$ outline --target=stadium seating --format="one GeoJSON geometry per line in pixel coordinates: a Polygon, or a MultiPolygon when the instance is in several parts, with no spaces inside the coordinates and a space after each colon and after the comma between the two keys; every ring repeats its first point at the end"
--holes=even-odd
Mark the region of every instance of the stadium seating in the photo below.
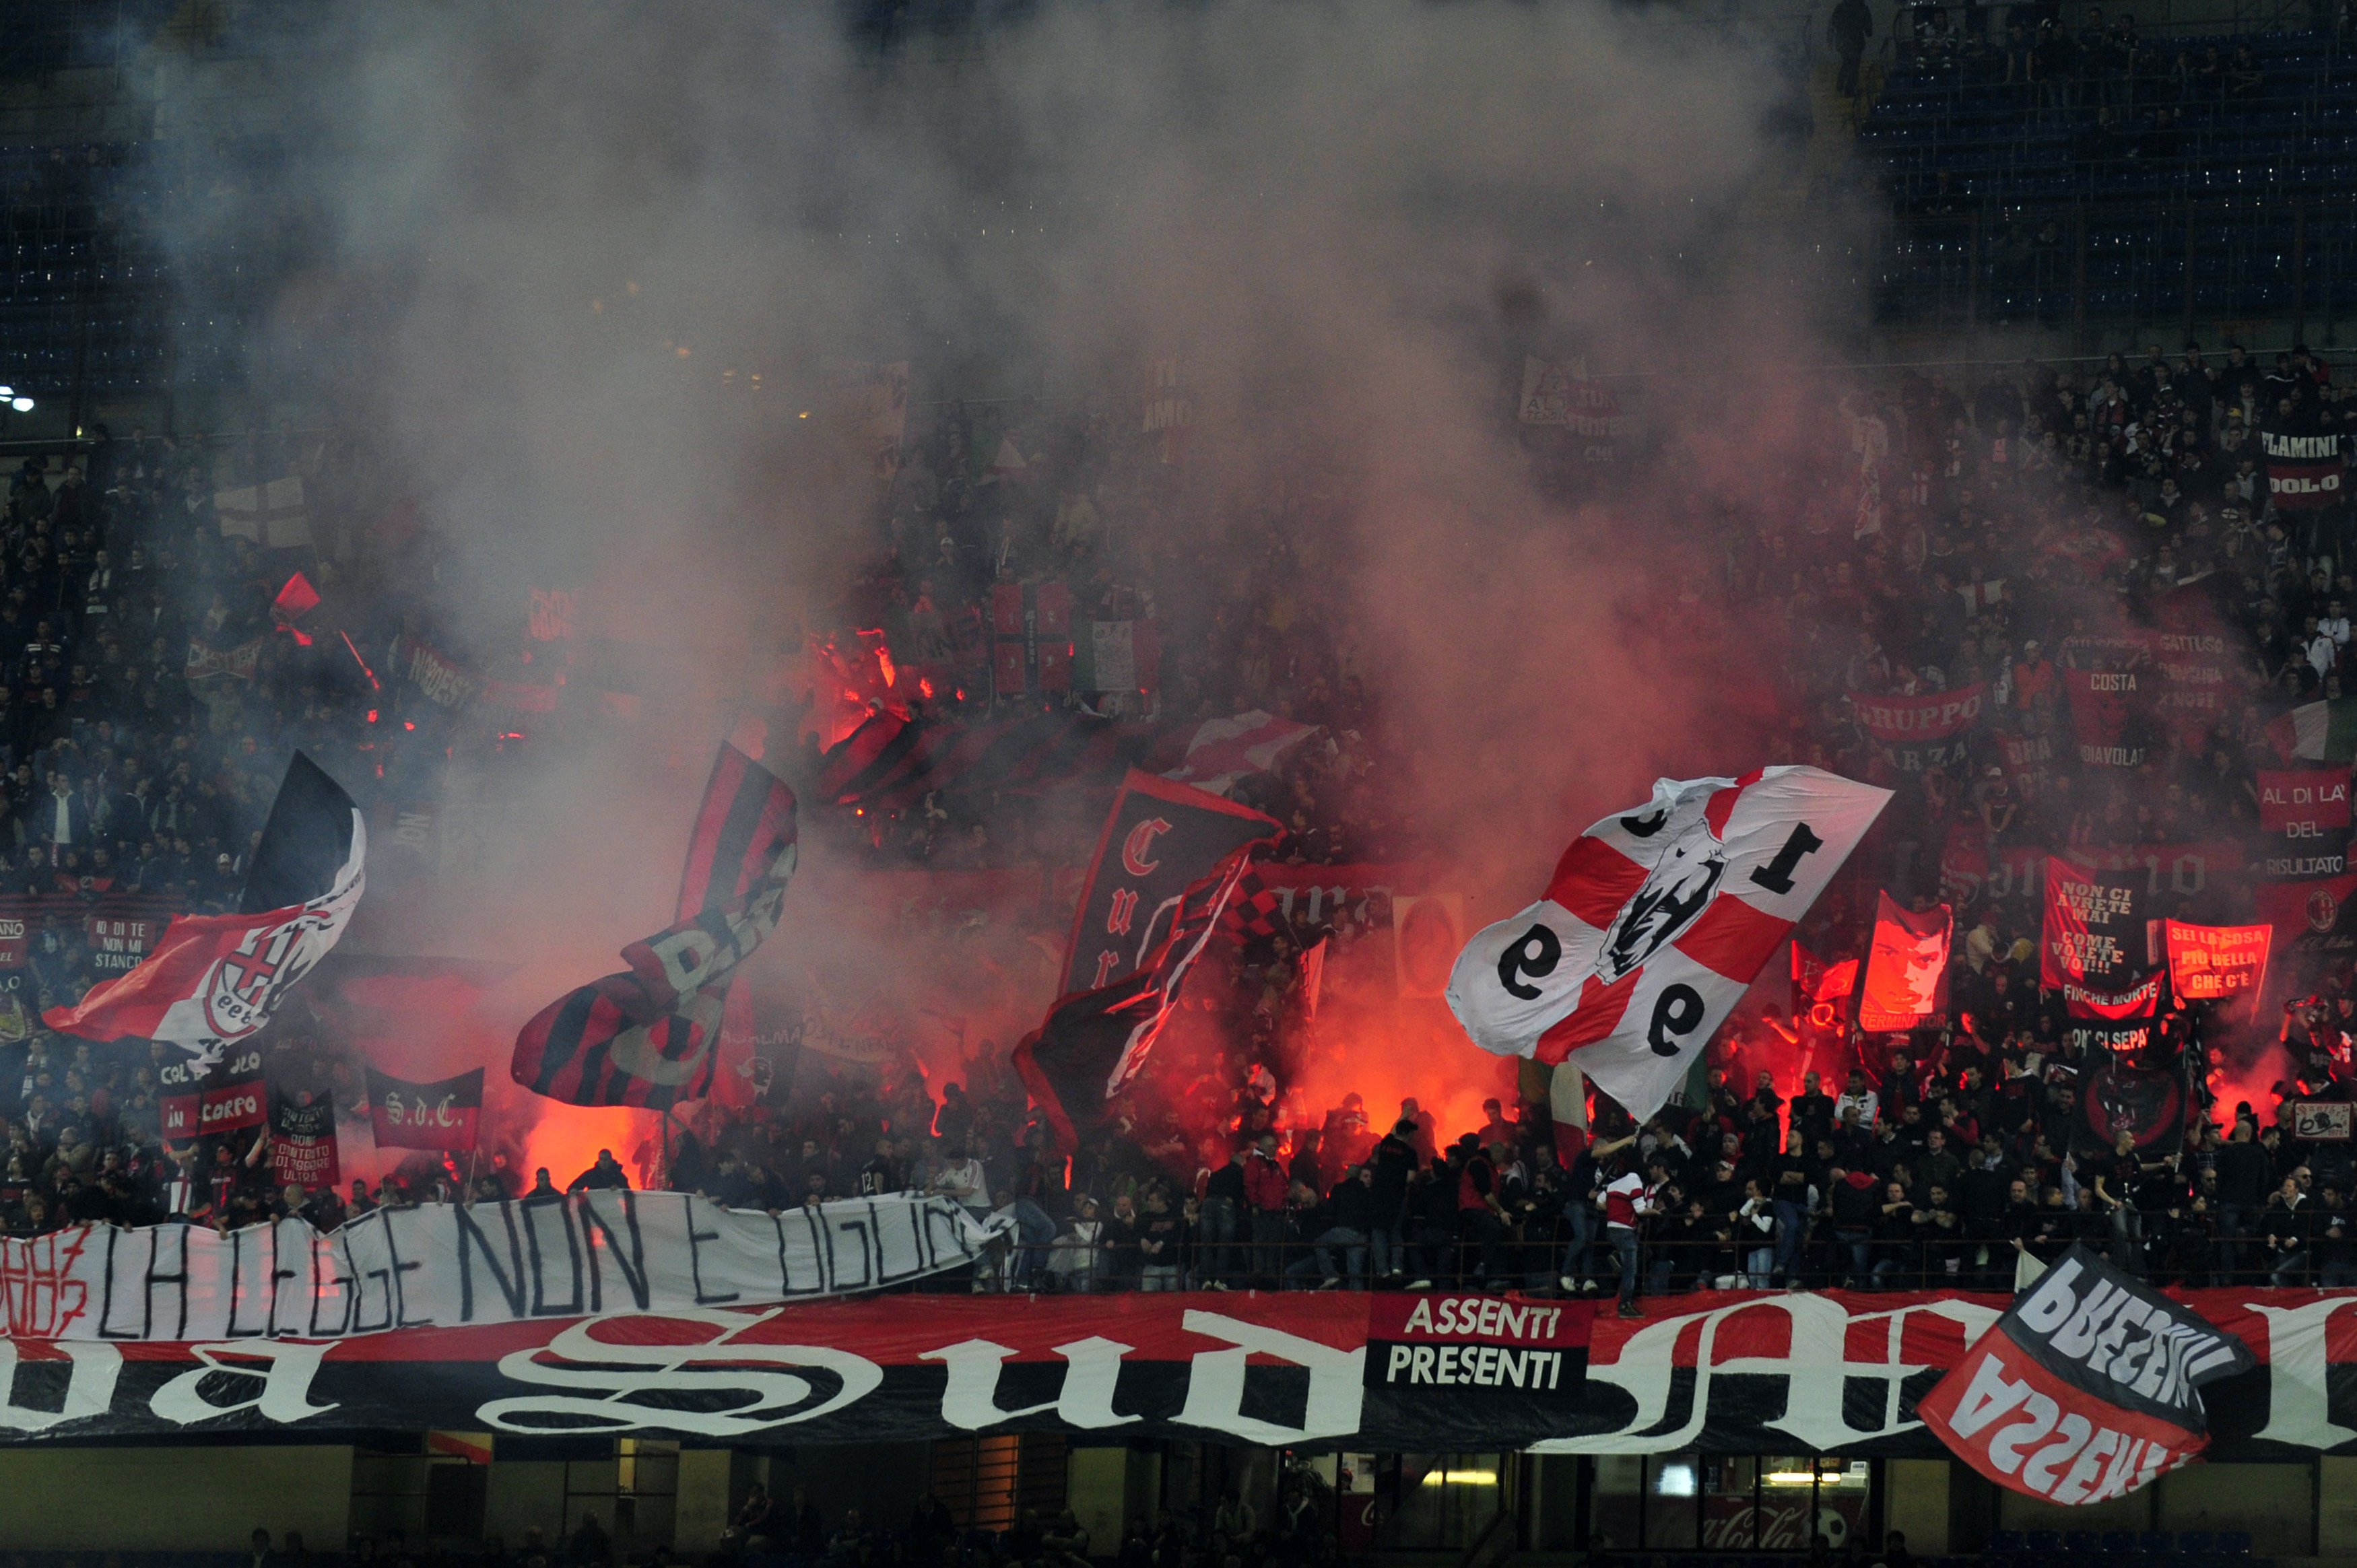
{"type": "Polygon", "coordinates": [[[2357,293],[2349,257],[2357,212],[2344,195],[2357,173],[2357,44],[2319,33],[2147,38],[2136,81],[2069,79],[2038,88],[2002,81],[2003,56],[1902,59],[1860,127],[1858,147],[1897,215],[1876,295],[1883,319],[2068,322],[2073,317],[2266,317],[2298,308],[2326,317],[2357,293]],[[2197,61],[2213,45],[2224,59],[2247,47],[2264,75],[2258,91],[2239,97],[2171,75],[2179,52],[2197,61]],[[2096,121],[2108,107],[2120,130],[2106,140],[2096,121]],[[2177,129],[2155,137],[2160,110],[2173,114],[2177,129]]]}

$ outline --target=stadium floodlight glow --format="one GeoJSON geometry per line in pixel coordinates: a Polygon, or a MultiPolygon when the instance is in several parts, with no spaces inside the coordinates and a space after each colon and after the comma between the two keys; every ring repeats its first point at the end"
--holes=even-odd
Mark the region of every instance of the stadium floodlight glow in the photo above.
{"type": "Polygon", "coordinates": [[[16,412],[24,413],[29,412],[36,406],[35,400],[31,397],[19,395],[11,399],[10,405],[16,412]]]}
{"type": "Polygon", "coordinates": [[[4,384],[0,384],[0,400],[13,399],[15,394],[13,387],[4,384]]]}

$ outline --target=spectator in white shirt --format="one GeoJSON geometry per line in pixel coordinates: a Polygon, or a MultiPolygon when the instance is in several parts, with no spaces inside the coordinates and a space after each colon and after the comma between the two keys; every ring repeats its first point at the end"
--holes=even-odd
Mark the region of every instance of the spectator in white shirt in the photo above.
{"type": "Polygon", "coordinates": [[[1854,1106],[1859,1111],[1858,1122],[1868,1129],[1876,1124],[1878,1115],[1878,1096],[1868,1085],[1863,1070],[1854,1069],[1848,1074],[1845,1092],[1836,1099],[1835,1112],[1837,1121],[1842,1120],[1845,1110],[1854,1106]]]}

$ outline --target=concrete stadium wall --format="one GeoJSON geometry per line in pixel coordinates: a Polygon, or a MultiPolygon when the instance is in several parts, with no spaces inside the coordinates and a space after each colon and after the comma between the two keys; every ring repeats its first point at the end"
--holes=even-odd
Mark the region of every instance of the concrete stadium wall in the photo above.
{"type": "Polygon", "coordinates": [[[289,1530],[299,1531],[310,1550],[340,1550],[345,1543],[351,1493],[352,1449],[335,1445],[244,1445],[196,1448],[13,1448],[0,1451],[0,1542],[25,1550],[240,1550],[256,1527],[269,1530],[275,1543],[289,1530]]]}

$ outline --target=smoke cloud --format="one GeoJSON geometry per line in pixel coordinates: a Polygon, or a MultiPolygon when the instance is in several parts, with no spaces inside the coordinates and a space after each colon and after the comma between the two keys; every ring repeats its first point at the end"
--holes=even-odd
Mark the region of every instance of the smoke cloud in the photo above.
{"type": "MultiPolygon", "coordinates": [[[[972,35],[910,30],[888,51],[845,38],[831,7],[694,0],[657,7],[584,2],[332,7],[283,59],[298,101],[285,167],[243,167],[232,147],[164,225],[191,252],[269,224],[305,235],[317,258],[281,290],[255,349],[279,412],[369,427],[444,542],[410,586],[460,644],[506,647],[528,585],[578,589],[586,629],[662,649],[667,678],[639,714],[536,756],[454,763],[453,799],[499,808],[470,869],[375,913],[378,943],[502,959],[522,967],[468,1011],[409,1031],[399,1048],[421,1075],[503,1058],[518,1022],[662,921],[710,746],[752,715],[788,750],[782,672],[856,562],[880,547],[872,487],[830,455],[818,410],[832,363],[909,360],[918,401],[1038,396],[1134,421],[1146,360],[1179,358],[1197,416],[1183,513],[1122,520],[1136,547],[1213,591],[1251,585],[1265,564],[1232,549],[1225,521],[1286,511],[1303,582],[1377,699],[1407,793],[1388,814],[1418,822],[1479,921],[1530,897],[1568,834],[1667,774],[1751,766],[1774,719],[1766,630],[1731,622],[1707,529],[1713,501],[1757,496],[1802,430],[1800,378],[1824,296],[1794,263],[1841,228],[1820,214],[1789,248],[1756,219],[1794,150],[1761,130],[1789,89],[1760,43],[1646,8],[1578,5],[1047,5],[972,35]],[[1569,499],[1542,492],[1512,422],[1523,355],[1582,359],[1648,404],[1662,477],[1569,499]]],[[[956,1051],[1010,1036],[1049,1000],[1049,955],[913,940],[813,838],[785,924],[758,963],[810,965],[851,992],[921,985],[988,996],[956,1051]]],[[[1426,1020],[1401,1031],[1403,1063],[1495,1086],[1496,1066],[1471,1050],[1436,1061],[1426,1020]]]]}

